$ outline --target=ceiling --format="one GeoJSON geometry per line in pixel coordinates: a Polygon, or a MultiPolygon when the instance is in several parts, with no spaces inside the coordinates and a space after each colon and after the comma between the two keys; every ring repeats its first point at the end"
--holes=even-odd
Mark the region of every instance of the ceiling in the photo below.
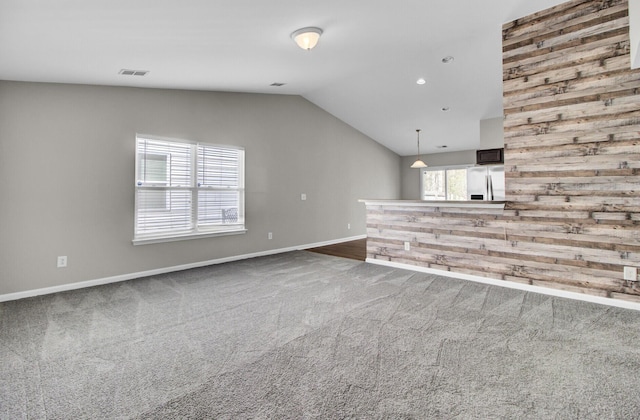
{"type": "Polygon", "coordinates": [[[422,128],[421,145],[425,153],[474,149],[479,147],[479,120],[501,116],[501,27],[504,23],[563,2],[558,0],[451,0],[438,2],[426,0],[319,0],[315,2],[295,0],[90,0],[0,0],[0,79],[11,80],[300,95],[402,156],[415,154],[415,129],[422,128]],[[325,30],[318,45],[313,51],[303,51],[289,38],[292,31],[306,26],[317,26],[325,30]],[[122,69],[149,70],[147,76],[124,76],[117,73],[122,69]],[[454,61],[448,65],[441,62],[444,56],[454,56],[454,61]],[[419,77],[427,80],[424,85],[415,84],[419,77]],[[275,82],[286,83],[280,87],[269,86],[275,82]]]}

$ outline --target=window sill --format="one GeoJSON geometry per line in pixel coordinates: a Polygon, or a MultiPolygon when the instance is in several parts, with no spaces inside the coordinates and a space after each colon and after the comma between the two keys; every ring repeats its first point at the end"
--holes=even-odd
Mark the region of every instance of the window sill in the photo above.
{"type": "Polygon", "coordinates": [[[132,242],[134,246],[141,245],[160,243],[204,238],[213,237],[233,235],[243,234],[247,232],[247,229],[241,227],[240,229],[224,231],[200,233],[191,233],[183,235],[176,235],[168,237],[151,237],[147,238],[133,239],[132,242]]]}

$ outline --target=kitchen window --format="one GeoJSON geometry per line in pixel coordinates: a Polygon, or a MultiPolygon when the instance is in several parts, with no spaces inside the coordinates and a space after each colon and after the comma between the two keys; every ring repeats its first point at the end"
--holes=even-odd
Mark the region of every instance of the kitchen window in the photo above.
{"type": "Polygon", "coordinates": [[[421,184],[422,200],[467,200],[467,167],[451,167],[449,168],[428,168],[422,170],[421,184]]]}
{"type": "Polygon", "coordinates": [[[244,148],[218,145],[139,135],[136,139],[135,204],[134,245],[187,239],[198,237],[242,233],[246,232],[244,221],[244,148]]]}

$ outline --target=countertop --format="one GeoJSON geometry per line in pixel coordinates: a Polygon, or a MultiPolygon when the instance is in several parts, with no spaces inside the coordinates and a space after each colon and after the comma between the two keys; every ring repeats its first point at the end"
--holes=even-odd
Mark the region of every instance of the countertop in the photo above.
{"type": "Polygon", "coordinates": [[[483,208],[503,209],[505,205],[506,201],[470,200],[396,200],[374,199],[360,199],[359,202],[363,202],[367,205],[410,206],[443,207],[483,208]]]}

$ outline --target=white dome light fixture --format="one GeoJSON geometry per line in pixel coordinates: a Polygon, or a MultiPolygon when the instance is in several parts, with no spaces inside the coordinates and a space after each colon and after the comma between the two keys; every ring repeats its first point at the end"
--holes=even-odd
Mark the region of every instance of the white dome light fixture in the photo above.
{"type": "Polygon", "coordinates": [[[421,159],[420,150],[420,145],[419,138],[421,129],[416,129],[417,135],[418,156],[418,158],[411,166],[411,168],[423,168],[427,167],[427,163],[426,165],[421,159]]]}
{"type": "Polygon", "coordinates": [[[322,29],[315,27],[307,27],[296,30],[292,33],[291,37],[297,45],[301,48],[306,50],[310,50],[314,48],[317,44],[319,40],[320,36],[323,32],[322,29]]]}

